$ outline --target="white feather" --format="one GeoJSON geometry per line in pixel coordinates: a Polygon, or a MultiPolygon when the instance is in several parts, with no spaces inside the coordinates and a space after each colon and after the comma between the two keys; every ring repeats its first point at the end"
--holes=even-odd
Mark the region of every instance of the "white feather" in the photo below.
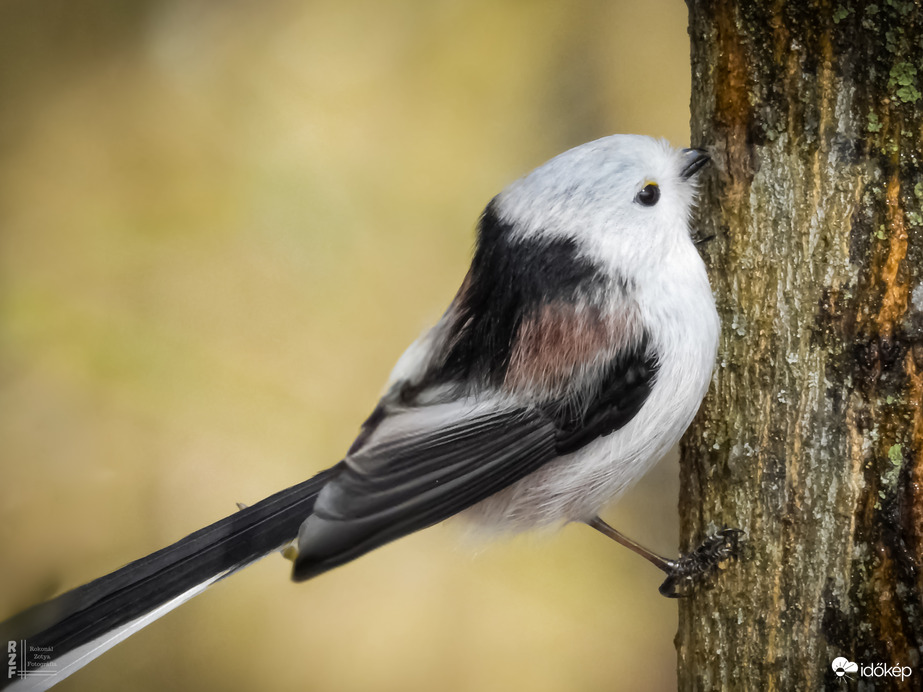
{"type": "Polygon", "coordinates": [[[518,530],[592,518],[636,481],[676,443],[691,422],[707,390],[716,356],[720,324],[704,265],[692,241],[688,224],[695,197],[695,181],[682,179],[683,154],[663,141],[640,136],[619,135],[598,140],[565,152],[507,188],[498,198],[500,216],[524,237],[546,235],[571,237],[580,244],[586,256],[607,268],[612,278],[628,287],[629,297],[638,305],[644,330],[650,335],[659,359],[659,368],[652,391],[638,414],[621,429],[557,460],[469,510],[465,515],[488,527],[518,530]],[[650,208],[636,203],[635,196],[648,183],[657,183],[662,194],[658,203],[650,208]]]}
{"type": "Polygon", "coordinates": [[[213,584],[236,570],[236,568],[218,574],[160,605],[149,612],[113,630],[108,631],[98,638],[57,657],[42,672],[33,672],[17,679],[4,689],[9,692],[43,692],[61,681],[136,632],[203,592],[213,584]]]}

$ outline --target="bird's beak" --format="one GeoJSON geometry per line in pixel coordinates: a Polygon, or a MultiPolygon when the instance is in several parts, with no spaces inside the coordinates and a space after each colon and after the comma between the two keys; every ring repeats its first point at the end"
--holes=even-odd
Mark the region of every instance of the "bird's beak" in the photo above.
{"type": "Polygon", "coordinates": [[[680,173],[680,177],[684,180],[688,180],[694,176],[711,158],[704,149],[692,148],[682,149],[685,164],[680,173]]]}

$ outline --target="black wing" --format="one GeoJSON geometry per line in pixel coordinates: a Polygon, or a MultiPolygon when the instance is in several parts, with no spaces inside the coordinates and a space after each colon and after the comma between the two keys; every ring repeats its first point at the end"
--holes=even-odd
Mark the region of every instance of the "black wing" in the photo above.
{"type": "MultiPolygon", "coordinates": [[[[301,581],[349,561],[385,543],[448,518],[522,478],[557,456],[555,427],[551,419],[537,410],[495,411],[465,416],[459,405],[457,422],[421,430],[416,434],[405,434],[378,444],[372,443],[347,459],[345,469],[324,488],[311,516],[302,527],[293,578],[301,581]]],[[[427,411],[419,414],[424,427],[427,411]]]]}
{"type": "Polygon", "coordinates": [[[302,581],[348,561],[388,542],[451,517],[520,480],[547,463],[623,426],[639,411],[651,388],[656,370],[656,358],[648,352],[632,350],[613,360],[594,400],[577,414],[561,407],[500,408],[487,409],[462,402],[415,409],[395,415],[391,421],[382,413],[374,417],[374,430],[364,431],[368,442],[346,459],[344,469],[325,486],[299,536],[299,553],[292,577],[302,581]]]}

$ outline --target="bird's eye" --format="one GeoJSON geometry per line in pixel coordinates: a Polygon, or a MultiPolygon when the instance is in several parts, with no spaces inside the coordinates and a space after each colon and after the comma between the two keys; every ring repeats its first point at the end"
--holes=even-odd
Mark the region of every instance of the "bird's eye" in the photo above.
{"type": "Polygon", "coordinates": [[[655,183],[647,183],[636,196],[635,201],[644,206],[650,207],[655,205],[660,200],[660,193],[659,186],[655,183]]]}

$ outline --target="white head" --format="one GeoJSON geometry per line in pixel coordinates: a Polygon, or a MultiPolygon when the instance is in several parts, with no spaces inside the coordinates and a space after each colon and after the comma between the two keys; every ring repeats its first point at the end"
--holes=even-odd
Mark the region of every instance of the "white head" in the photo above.
{"type": "Polygon", "coordinates": [[[496,199],[497,215],[514,226],[516,234],[522,237],[547,235],[572,237],[591,256],[608,264],[611,269],[628,276],[656,264],[677,245],[690,246],[689,218],[696,194],[695,172],[708,160],[703,152],[692,149],[674,149],[666,141],[638,135],[613,135],[574,148],[559,155],[507,187],[496,199]]]}

